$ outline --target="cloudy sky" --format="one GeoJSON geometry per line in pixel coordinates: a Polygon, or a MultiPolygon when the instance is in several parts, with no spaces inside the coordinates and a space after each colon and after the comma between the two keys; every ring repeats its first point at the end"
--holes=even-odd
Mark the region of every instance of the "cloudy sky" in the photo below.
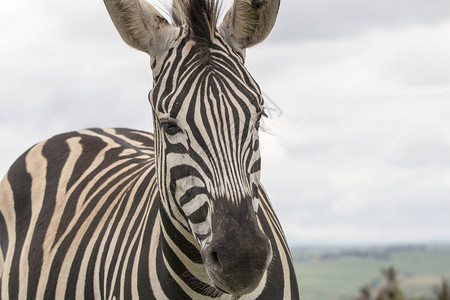
{"type": "MultiPolygon", "coordinates": [[[[268,133],[262,133],[263,181],[281,220],[290,243],[294,245],[415,243],[420,242],[450,242],[450,1],[446,0],[307,0],[282,0],[278,21],[271,35],[264,43],[248,50],[247,66],[264,91],[283,112],[281,116],[275,115],[264,123],[268,133]]],[[[23,0],[2,2],[0,22],[0,174],[4,175],[13,160],[34,143],[61,132],[92,127],[125,127],[152,130],[151,111],[146,97],[152,85],[148,57],[124,44],[113,27],[102,1],[23,0]]]]}

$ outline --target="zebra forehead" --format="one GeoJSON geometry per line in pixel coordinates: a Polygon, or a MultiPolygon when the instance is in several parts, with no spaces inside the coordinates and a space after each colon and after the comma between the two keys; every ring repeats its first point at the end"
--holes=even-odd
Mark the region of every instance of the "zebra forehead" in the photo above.
{"type": "Polygon", "coordinates": [[[232,74],[235,70],[227,69],[220,67],[212,66],[201,73],[191,74],[184,77],[179,74],[180,78],[184,78],[183,84],[176,87],[168,88],[157,85],[155,89],[152,93],[157,115],[164,116],[168,116],[174,119],[185,116],[187,117],[203,113],[210,113],[222,115],[226,118],[242,118],[245,116],[249,118],[259,113],[263,110],[263,99],[259,87],[247,71],[240,72],[240,76],[232,74]],[[158,92],[165,89],[165,94],[158,92]]]}
{"type": "Polygon", "coordinates": [[[186,36],[169,51],[165,59],[159,63],[157,68],[153,70],[156,74],[154,87],[150,95],[150,101],[157,114],[169,114],[171,118],[176,118],[179,112],[189,106],[189,111],[194,112],[193,106],[209,101],[211,105],[215,105],[241,107],[251,114],[261,112],[263,104],[263,98],[259,86],[244,65],[243,59],[228,46],[218,32],[206,54],[196,46],[196,42],[192,41],[185,42],[190,36],[186,36]]]}

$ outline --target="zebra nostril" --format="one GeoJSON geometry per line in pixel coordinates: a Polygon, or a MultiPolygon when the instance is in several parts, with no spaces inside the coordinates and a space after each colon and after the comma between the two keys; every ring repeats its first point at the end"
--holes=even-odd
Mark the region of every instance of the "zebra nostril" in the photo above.
{"type": "Polygon", "coordinates": [[[219,260],[219,256],[217,252],[216,251],[212,251],[210,255],[211,260],[212,264],[216,266],[218,269],[223,270],[223,268],[220,258],[219,260]]]}

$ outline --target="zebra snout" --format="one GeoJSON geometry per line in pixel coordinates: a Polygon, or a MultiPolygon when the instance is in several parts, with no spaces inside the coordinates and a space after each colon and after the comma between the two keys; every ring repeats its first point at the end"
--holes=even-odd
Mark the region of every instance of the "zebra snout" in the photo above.
{"type": "Polygon", "coordinates": [[[223,292],[235,295],[243,295],[251,292],[257,288],[272,259],[272,249],[270,241],[262,232],[252,236],[235,236],[232,238],[223,237],[213,241],[202,249],[202,256],[211,279],[216,287],[223,292]]]}

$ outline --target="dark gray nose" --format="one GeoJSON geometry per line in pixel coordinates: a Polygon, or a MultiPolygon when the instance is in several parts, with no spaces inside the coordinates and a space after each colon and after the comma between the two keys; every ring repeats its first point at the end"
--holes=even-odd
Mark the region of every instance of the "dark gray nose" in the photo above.
{"type": "Polygon", "coordinates": [[[202,249],[202,253],[203,259],[208,270],[217,288],[227,293],[237,295],[241,295],[252,292],[258,285],[272,258],[272,251],[270,241],[260,229],[246,230],[246,228],[241,228],[239,233],[213,236],[212,242],[202,249]]]}

